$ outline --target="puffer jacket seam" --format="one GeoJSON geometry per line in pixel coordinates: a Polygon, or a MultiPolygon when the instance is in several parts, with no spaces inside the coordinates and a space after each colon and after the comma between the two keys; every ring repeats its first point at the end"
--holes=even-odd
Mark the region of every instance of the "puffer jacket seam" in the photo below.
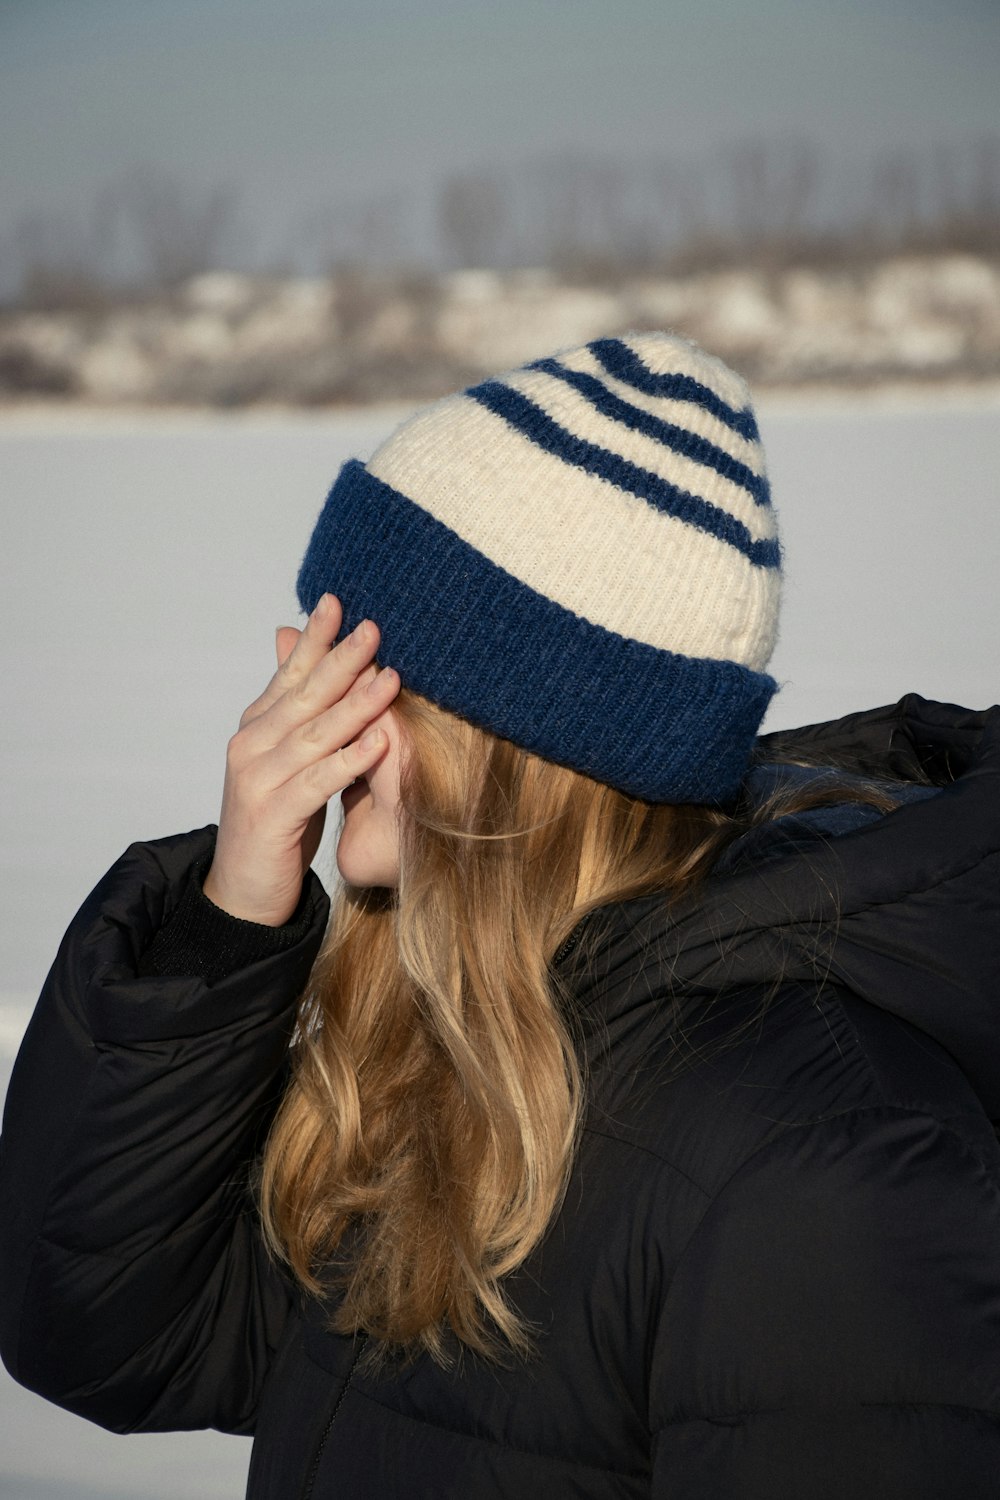
{"type": "Polygon", "coordinates": [[[841,912],[841,917],[879,909],[897,904],[912,897],[927,894],[967,875],[989,861],[1000,858],[1000,846],[987,850],[969,863],[923,885],[908,885],[901,893],[879,900],[873,900],[848,907],[841,912]]]}
{"type": "MultiPolygon", "coordinates": [[[[54,1177],[48,1184],[48,1190],[38,1216],[36,1231],[31,1242],[31,1251],[27,1274],[24,1281],[18,1316],[17,1332],[14,1347],[14,1366],[20,1371],[22,1364],[22,1346],[24,1335],[24,1325],[28,1304],[27,1289],[36,1265],[38,1245],[49,1242],[44,1231],[53,1206],[54,1177]]],[[[72,1121],[74,1127],[80,1118],[97,1073],[96,1062],[81,1096],[72,1121]]],[[[74,1016],[74,1021],[87,1033],[78,1017],[74,1016]]],[[[68,1133],[72,1137],[72,1128],[68,1133]]],[[[10,1373],[15,1374],[13,1367],[10,1373]]]]}
{"type": "Polygon", "coordinates": [[[870,1116],[900,1116],[915,1120],[930,1121],[952,1138],[962,1153],[974,1162],[996,1194],[1000,1197],[1000,1165],[985,1162],[967,1140],[944,1119],[930,1111],[901,1106],[879,1104],[855,1107],[820,1115],[798,1122],[782,1122],[777,1132],[769,1136],[736,1165],[705,1206],[679,1254],[660,1306],[661,1317],[689,1252],[700,1231],[704,1220],[738,1177],[765,1153],[783,1143],[790,1133],[836,1122],[870,1116]]]}
{"type": "MultiPolygon", "coordinates": [[[[612,1141],[627,1150],[642,1153],[681,1177],[708,1199],[705,1212],[732,1180],[761,1151],[776,1143],[784,1131],[801,1129],[854,1115],[883,1111],[931,1119],[954,1136],[988,1174],[1000,1171],[997,1165],[986,1161],[953,1123],[963,1119],[972,1112],[966,1109],[944,1117],[930,1110],[908,1105],[897,1105],[884,1100],[874,1104],[853,1106],[845,1110],[811,1116],[798,1120],[777,1120],[779,1132],[762,1141],[751,1155],[742,1159],[720,1187],[713,1189],[705,1188],[666,1157],[648,1145],[584,1125],[584,1133],[612,1141]]],[[[872,1067],[862,1047],[863,1060],[872,1067]]]]}
{"type": "Polygon", "coordinates": [[[941,1115],[915,1101],[907,1104],[893,1104],[866,1049],[855,1024],[841,997],[843,992],[863,1004],[872,1004],[865,995],[858,993],[841,979],[826,980],[815,997],[816,1008],[822,999],[832,996],[832,1002],[852,1037],[857,1053],[866,1067],[871,1085],[881,1095],[881,1105],[855,1107],[859,1108],[874,1107],[897,1108],[928,1116],[935,1119],[963,1141],[967,1149],[980,1161],[986,1171],[992,1170],[989,1162],[981,1156],[976,1145],[965,1138],[957,1123],[966,1118],[981,1118],[981,1112],[968,1108],[946,1115],[941,1115]]]}
{"type": "MultiPolygon", "coordinates": [[[[991,1421],[1000,1421],[1000,1410],[947,1402],[888,1401],[859,1400],[855,1402],[823,1403],[821,1410],[831,1412],[841,1409],[847,1411],[863,1410],[944,1411],[986,1418],[991,1421]]],[[[699,1423],[724,1425],[728,1423],[743,1422],[759,1416],[806,1413],[812,1409],[786,1405],[774,1407],[749,1408],[709,1415],[702,1414],[668,1419],[650,1430],[653,1437],[672,1428],[699,1423]]]]}
{"type": "MultiPolygon", "coordinates": [[[[779,1130],[762,1142],[734,1168],[694,1224],[677,1258],[672,1274],[663,1294],[651,1334],[650,1347],[654,1346],[675,1285],[693,1248],[706,1218],[737,1178],[767,1151],[783,1143],[791,1132],[811,1128],[817,1125],[870,1116],[901,1116],[916,1120],[930,1121],[954,1140],[962,1155],[967,1157],[979,1170],[994,1193],[1000,1197],[1000,1166],[985,1163],[967,1140],[951,1127],[949,1123],[931,1111],[899,1106],[878,1104],[867,1106],[858,1106],[794,1123],[783,1123],[779,1130]]],[[[727,1413],[714,1417],[702,1415],[697,1417],[672,1419],[648,1427],[652,1435],[669,1427],[687,1421],[726,1421],[727,1413]]],[[[912,1406],[920,1403],[858,1402],[854,1406],[912,1406]]],[[[770,1411],[783,1411],[789,1408],[760,1408],[758,1415],[770,1411]]]]}
{"type": "Polygon", "coordinates": [[[863,1063],[869,1085],[878,1092],[882,1106],[890,1106],[884,1086],[872,1061],[862,1042],[857,1028],[839,994],[846,986],[836,981],[826,980],[819,986],[813,1000],[814,1007],[823,1020],[831,1037],[840,1049],[840,1045],[833,1033],[832,1026],[823,1007],[824,1002],[833,1008],[849,1032],[854,1045],[855,1054],[863,1063]]]}
{"type": "Polygon", "coordinates": [[[827,1114],[819,1114],[806,1120],[785,1125],[783,1132],[764,1141],[734,1169],[716,1195],[720,1196],[729,1186],[736,1176],[762,1152],[777,1144],[787,1131],[806,1129],[816,1125],[857,1117],[880,1114],[905,1116],[915,1120],[929,1120],[950,1136],[964,1153],[972,1158],[1000,1193],[1000,1163],[990,1163],[981,1158],[976,1148],[950,1123],[960,1115],[943,1117],[932,1110],[886,1103],[856,1106],[827,1114]]]}
{"type": "Polygon", "coordinates": [[[631,1141],[621,1136],[585,1124],[583,1134],[610,1141],[621,1146],[627,1150],[639,1152],[650,1157],[660,1165],[665,1166],[708,1199],[713,1197],[711,1190],[704,1187],[669,1158],[643,1143],[631,1141]]]}
{"type": "MultiPolygon", "coordinates": [[[[922,885],[908,885],[897,893],[879,900],[864,901],[839,909],[838,920],[857,914],[899,904],[914,896],[926,894],[966,875],[988,861],[1000,858],[1000,845],[987,850],[968,863],[922,885]]],[[[823,913],[812,915],[788,915],[782,918],[770,918],[765,921],[741,925],[737,936],[741,942],[762,932],[769,933],[786,930],[810,929],[823,919],[823,913]]],[[[825,839],[826,846],[836,852],[837,839],[825,839]]],[[[843,834],[840,839],[851,838],[851,834],[843,834]]]]}
{"type": "Polygon", "coordinates": [[[552,1454],[521,1448],[486,1435],[466,1432],[427,1418],[404,1412],[382,1401],[367,1391],[354,1386],[354,1395],[365,1400],[399,1419],[473,1443],[482,1443],[529,1460],[562,1465],[625,1478],[649,1479],[649,1469],[619,1469],[563,1455],[552,1454]]]}
{"type": "MultiPolygon", "coordinates": [[[[142,1357],[147,1350],[157,1348],[165,1330],[161,1328],[150,1333],[146,1340],[127,1352],[117,1364],[64,1394],[75,1399],[101,1389],[116,1380],[120,1372],[142,1357]]],[[[171,1430],[157,1427],[150,1430],[149,1424],[151,1416],[157,1412],[168,1390],[157,1391],[141,1412],[110,1430],[120,1435],[131,1435],[148,1431],[171,1430]]],[[[171,1316],[169,1327],[190,1307],[201,1289],[197,1294],[187,1299],[171,1316]]],[[[49,1239],[45,1239],[44,1243],[53,1244],[60,1249],[66,1248],[49,1239]]],[[[244,1210],[238,1217],[242,1221],[249,1216],[244,1210]]],[[[218,1260],[212,1270],[216,1270],[222,1262],[218,1260]]],[[[70,1254],[79,1254],[70,1247],[70,1254]]],[[[241,1424],[241,1431],[246,1431],[245,1424],[241,1424]]],[[[227,1431],[236,1431],[232,1426],[227,1431]]]]}
{"type": "Polygon", "coordinates": [[[774,1407],[746,1408],[710,1414],[699,1414],[668,1419],[650,1429],[652,1438],[673,1428],[695,1424],[726,1425],[744,1422],[756,1417],[783,1414],[791,1409],[785,1406],[772,1406],[774,1407]]]}
{"type": "MultiPolygon", "coordinates": [[[[34,1239],[35,1245],[44,1245],[71,1256],[115,1264],[134,1265],[137,1257],[134,1250],[109,1247],[86,1248],[65,1241],[41,1230],[34,1239]]],[[[255,1210],[249,1205],[244,1205],[233,1216],[218,1207],[184,1221],[155,1242],[152,1248],[158,1250],[173,1239],[190,1231],[199,1231],[212,1226],[236,1225],[239,1221],[252,1220],[257,1223],[255,1210]]]]}
{"type": "Polygon", "coordinates": [[[1000,1408],[996,1409],[951,1402],[922,1402],[899,1400],[895,1401],[859,1401],[859,1405],[866,1408],[900,1410],[942,1410],[981,1416],[1000,1421],[1000,1408]]]}

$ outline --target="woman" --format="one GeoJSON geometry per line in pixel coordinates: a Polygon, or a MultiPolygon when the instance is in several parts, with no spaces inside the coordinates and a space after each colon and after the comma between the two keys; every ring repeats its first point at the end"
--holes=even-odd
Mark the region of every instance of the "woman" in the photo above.
{"type": "Polygon", "coordinates": [[[365,464],[347,464],[326,502],[298,578],[306,628],[279,632],[279,670],[231,740],[220,827],[132,848],[105,877],[70,928],[26,1038],[10,1090],[3,1159],[4,1358],[16,1379],[116,1431],[212,1426],[255,1435],[251,1497],[650,1496],[695,1500],[996,1495],[1000,1465],[1000,1275],[998,970],[1000,718],[917,700],[792,735],[754,739],[775,684],[765,671],[776,629],[780,558],[757,429],[745,389],[734,373],[678,338],[647,333],[591,344],[476,387],[416,415],[365,464]],[[327,901],[310,867],[328,800],[339,792],[345,809],[337,860],[345,882],[324,947],[327,901]]]}

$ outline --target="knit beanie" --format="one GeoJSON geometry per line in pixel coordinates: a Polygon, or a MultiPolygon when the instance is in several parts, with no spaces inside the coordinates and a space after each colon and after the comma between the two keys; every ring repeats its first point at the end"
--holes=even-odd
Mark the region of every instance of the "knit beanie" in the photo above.
{"type": "Polygon", "coordinates": [[[345,633],[367,616],[381,627],[380,662],[397,668],[405,686],[530,751],[650,802],[723,803],[738,791],[758,727],[777,684],[765,672],[776,634],[780,584],[780,553],[759,433],[745,384],[733,371],[686,340],[662,333],[636,333],[562,352],[438,401],[403,423],[365,464],[351,460],[341,470],[316,524],[298,578],[299,600],[308,612],[326,590],[342,600],[345,633]]]}

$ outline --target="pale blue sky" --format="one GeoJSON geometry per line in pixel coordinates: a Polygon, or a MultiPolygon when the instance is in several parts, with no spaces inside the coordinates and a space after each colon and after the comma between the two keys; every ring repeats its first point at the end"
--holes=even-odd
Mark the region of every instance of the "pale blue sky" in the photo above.
{"type": "Polygon", "coordinates": [[[743,137],[803,137],[849,171],[883,148],[965,140],[1000,130],[1000,2],[994,0],[623,0],[301,0],[0,0],[0,246],[26,211],[81,211],[102,185],[135,164],[154,163],[193,183],[239,187],[259,253],[285,255],[301,221],[337,199],[400,190],[421,193],[455,168],[504,165],[568,148],[627,159],[659,153],[694,160],[743,137]]]}

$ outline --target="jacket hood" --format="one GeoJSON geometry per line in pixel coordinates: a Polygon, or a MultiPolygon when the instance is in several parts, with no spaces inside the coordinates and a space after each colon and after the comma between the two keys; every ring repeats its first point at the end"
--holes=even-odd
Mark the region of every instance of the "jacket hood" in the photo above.
{"type": "Polygon", "coordinates": [[[991,1120],[1000,1117],[1000,708],[974,712],[909,696],[894,705],[758,740],[759,762],[799,760],[903,784],[901,806],[885,815],[864,807],[847,832],[835,833],[836,819],[818,817],[808,841],[792,838],[782,848],[764,825],[761,836],[726,873],[717,873],[690,899],[665,912],[662,895],[605,908],[587,928],[581,1002],[595,983],[611,994],[628,988],[614,982],[637,963],[655,962],[674,996],[713,994],[735,987],[769,986],[783,979],[815,983],[828,979],[922,1030],[945,1048],[964,1070],[991,1120]]]}

